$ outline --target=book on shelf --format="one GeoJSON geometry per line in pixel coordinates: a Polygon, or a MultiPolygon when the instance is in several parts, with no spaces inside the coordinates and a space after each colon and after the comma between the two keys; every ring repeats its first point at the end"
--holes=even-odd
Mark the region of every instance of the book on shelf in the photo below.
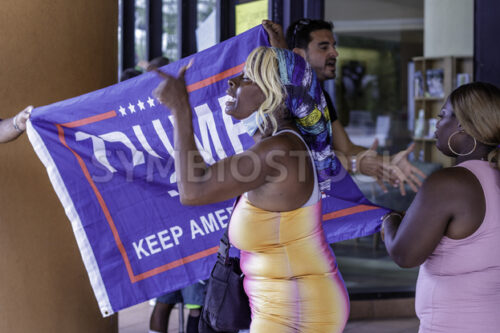
{"type": "Polygon", "coordinates": [[[426,88],[425,97],[433,97],[444,98],[444,89],[443,85],[444,77],[444,69],[428,69],[426,72],[426,88]]]}
{"type": "Polygon", "coordinates": [[[457,73],[456,83],[456,87],[460,87],[462,85],[466,84],[470,82],[470,77],[469,73],[457,73]]]}
{"type": "Polygon", "coordinates": [[[414,97],[423,97],[424,95],[424,87],[423,76],[421,71],[415,71],[414,74],[414,97]]]}
{"type": "Polygon", "coordinates": [[[434,118],[430,118],[427,120],[428,124],[427,129],[427,133],[426,138],[432,139],[435,138],[436,127],[438,120],[439,119],[434,118]]]}

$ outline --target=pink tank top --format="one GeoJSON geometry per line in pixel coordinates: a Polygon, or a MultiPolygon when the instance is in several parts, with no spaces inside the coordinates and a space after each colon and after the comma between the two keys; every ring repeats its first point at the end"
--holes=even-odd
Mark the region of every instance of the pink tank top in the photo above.
{"type": "Polygon", "coordinates": [[[460,240],[454,240],[444,236],[432,254],[420,268],[416,291],[416,311],[420,321],[420,328],[419,333],[438,332],[468,333],[475,332],[500,332],[500,171],[489,166],[488,162],[475,160],[465,162],[458,165],[471,171],[479,181],[482,187],[486,202],[485,218],[480,226],[472,235],[460,240]]]}

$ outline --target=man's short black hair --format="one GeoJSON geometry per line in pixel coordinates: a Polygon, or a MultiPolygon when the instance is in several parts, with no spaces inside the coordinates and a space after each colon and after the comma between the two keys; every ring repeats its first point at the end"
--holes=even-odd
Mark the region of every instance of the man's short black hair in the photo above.
{"type": "Polygon", "coordinates": [[[314,19],[301,19],[294,22],[288,27],[286,34],[286,41],[289,49],[297,48],[306,49],[308,45],[311,40],[310,33],[317,30],[327,30],[332,31],[334,26],[332,22],[322,20],[314,19]]]}

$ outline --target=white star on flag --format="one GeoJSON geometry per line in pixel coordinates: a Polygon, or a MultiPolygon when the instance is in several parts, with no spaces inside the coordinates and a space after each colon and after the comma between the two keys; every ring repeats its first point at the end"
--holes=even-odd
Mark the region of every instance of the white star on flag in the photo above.
{"type": "Polygon", "coordinates": [[[150,107],[154,107],[155,105],[154,101],[150,96],[147,101],[147,103],[148,103],[150,107]]]}
{"type": "Polygon", "coordinates": [[[140,110],[145,110],[145,108],[144,103],[140,100],[139,99],[137,104],[140,110]]]}
{"type": "Polygon", "coordinates": [[[130,102],[128,108],[129,109],[131,113],[135,113],[136,112],[135,107],[135,105],[132,105],[130,102]]]}
{"type": "Polygon", "coordinates": [[[120,106],[119,109],[118,109],[122,116],[126,116],[127,115],[125,107],[124,109],[123,106],[120,106]]]}

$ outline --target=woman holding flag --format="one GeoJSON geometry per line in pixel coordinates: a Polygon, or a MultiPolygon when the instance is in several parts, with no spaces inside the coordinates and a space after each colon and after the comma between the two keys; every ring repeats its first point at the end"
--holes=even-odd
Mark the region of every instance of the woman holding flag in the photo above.
{"type": "Polygon", "coordinates": [[[331,150],[331,129],[326,102],[313,70],[300,56],[283,49],[259,47],[248,56],[243,74],[229,80],[228,99],[225,106],[225,113],[242,122],[255,143],[250,149],[207,166],[196,145],[193,132],[192,115],[184,80],[184,75],[189,65],[181,69],[178,78],[159,72],[165,79],[154,92],[158,100],[171,110],[175,123],[175,166],[181,202],[186,205],[204,205],[240,196],[229,225],[229,236],[231,243],[241,250],[241,268],[245,275],[245,290],[249,297],[252,314],[251,332],[343,332],[349,313],[348,295],[333,253],[325,238],[322,226],[321,190],[330,187],[332,177],[338,174],[340,165],[331,150]]]}

